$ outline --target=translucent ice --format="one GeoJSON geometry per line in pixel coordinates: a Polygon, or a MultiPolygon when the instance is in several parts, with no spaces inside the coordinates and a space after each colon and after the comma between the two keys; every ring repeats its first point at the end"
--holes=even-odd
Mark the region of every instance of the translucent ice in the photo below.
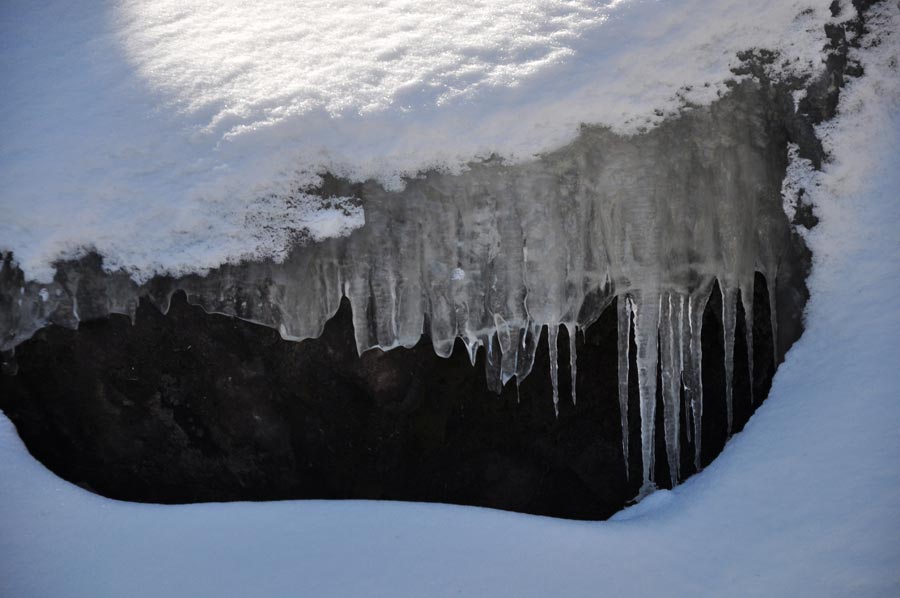
{"type": "Polygon", "coordinates": [[[559,401],[558,392],[558,332],[559,328],[555,325],[548,326],[548,339],[551,385],[552,383],[552,399],[555,413],[558,417],[559,412],[558,405],[559,401]]]}
{"type": "Polygon", "coordinates": [[[629,476],[629,436],[628,409],[630,354],[630,345],[632,310],[629,296],[619,297],[617,310],[618,336],[618,394],[620,410],[623,452],[625,463],[626,476],[629,476]]]}
{"type": "Polygon", "coordinates": [[[69,325],[113,312],[133,314],[138,296],[146,295],[165,311],[173,291],[184,288],[190,301],[212,312],[224,313],[277,328],[287,340],[317,337],[345,295],[351,302],[357,349],[413,347],[426,332],[437,354],[449,357],[457,338],[462,339],[471,360],[483,349],[488,387],[497,391],[530,375],[543,325],[548,327],[553,406],[559,409],[558,336],[561,324],[568,331],[573,403],[576,397],[576,329],[589,327],[618,296],[619,388],[624,455],[628,460],[628,377],[636,374],[640,397],[642,484],[649,489],[655,482],[655,419],[657,392],[661,395],[668,469],[674,482],[680,478],[681,394],[688,400],[695,463],[699,466],[702,411],[701,340],[704,309],[715,281],[722,290],[729,426],[737,296],[752,323],[752,290],[755,271],[772,282],[791,230],[782,209],[781,186],[787,159],[783,128],[766,90],[747,80],[710,107],[696,108],[641,135],[623,137],[603,128],[585,127],[574,143],[527,163],[509,165],[495,159],[472,165],[463,173],[429,171],[396,192],[373,182],[358,185],[336,179],[329,194],[358,198],[365,211],[365,225],[347,235],[296,248],[281,264],[269,261],[221,267],[208,275],[152,280],[140,288],[126,276],[69,264],[51,285],[24,284],[6,267],[0,274],[2,348],[12,347],[48,321],[69,325]],[[636,344],[636,373],[629,372],[629,335],[636,344]]]}
{"type": "Polygon", "coordinates": [[[577,405],[577,350],[576,346],[577,338],[577,327],[573,324],[566,324],[569,337],[570,365],[571,391],[572,406],[577,405]]]}

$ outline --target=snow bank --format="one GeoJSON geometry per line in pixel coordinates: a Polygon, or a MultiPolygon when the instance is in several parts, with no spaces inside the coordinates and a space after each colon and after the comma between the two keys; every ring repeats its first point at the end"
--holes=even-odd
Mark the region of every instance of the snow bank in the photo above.
{"type": "Polygon", "coordinates": [[[885,2],[868,23],[882,39],[857,53],[868,74],[848,84],[841,101],[839,118],[819,130],[832,157],[821,174],[808,174],[821,223],[809,236],[815,257],[806,330],[777,372],[769,399],[712,465],[672,492],[659,492],[607,523],[583,523],[453,506],[347,501],[164,506],[121,503],[94,496],[54,477],[28,455],[9,421],[0,417],[0,591],[5,596],[408,596],[595,596],[599,595],[890,596],[900,594],[900,407],[896,358],[900,349],[900,75],[900,6],[885,2]]]}
{"type": "Polygon", "coordinates": [[[125,268],[138,281],[157,273],[184,274],[247,258],[283,257],[292,240],[344,234],[365,222],[361,208],[345,198],[329,198],[326,204],[302,192],[325,170],[354,179],[374,178],[395,187],[401,178],[435,166],[456,171],[472,160],[495,154],[519,161],[570,142],[581,123],[606,124],[623,133],[651,126],[687,103],[708,103],[719,95],[740,50],[759,47],[782,51],[781,69],[791,73],[819,70],[829,3],[804,0],[707,0],[649,1],[523,0],[504,2],[327,1],[246,3],[161,1],[73,3],[10,1],[0,5],[0,71],[5,82],[0,94],[0,215],[0,250],[13,250],[27,277],[46,281],[53,276],[52,261],[93,248],[106,257],[107,269],[125,268]]]}

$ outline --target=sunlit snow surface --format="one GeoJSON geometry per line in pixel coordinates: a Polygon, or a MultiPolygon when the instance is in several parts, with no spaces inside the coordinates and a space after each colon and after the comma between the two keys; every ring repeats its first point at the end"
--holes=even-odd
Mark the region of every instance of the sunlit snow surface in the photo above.
{"type": "Polygon", "coordinates": [[[0,250],[13,250],[27,277],[52,278],[52,261],[95,247],[109,269],[124,268],[139,280],[160,272],[184,274],[244,258],[281,257],[298,230],[314,239],[346,233],[364,222],[359,206],[323,204],[295,191],[326,170],[355,179],[374,177],[390,185],[400,184],[400,176],[438,165],[452,170],[491,153],[522,160],[572,141],[581,123],[608,124],[618,131],[634,131],[660,120],[686,102],[710,103],[722,89],[738,51],[756,47],[782,50],[787,72],[819,70],[829,3],[800,0],[565,1],[529,0],[498,2],[451,1],[261,2],[37,2],[10,0],[0,4],[0,131],[0,250]]]}
{"type": "Polygon", "coordinates": [[[849,83],[841,102],[841,117],[819,130],[833,159],[820,174],[804,174],[822,222],[807,236],[815,256],[806,331],[777,372],[769,399],[712,465],[672,492],[658,492],[606,523],[571,522],[472,508],[431,505],[349,501],[163,506],[128,504],[99,498],[56,478],[28,456],[8,419],[0,421],[0,596],[54,596],[614,596],[895,596],[900,594],[900,378],[900,264],[900,7],[886,2],[869,25],[882,37],[878,46],[859,53],[867,76],[849,83]]]}

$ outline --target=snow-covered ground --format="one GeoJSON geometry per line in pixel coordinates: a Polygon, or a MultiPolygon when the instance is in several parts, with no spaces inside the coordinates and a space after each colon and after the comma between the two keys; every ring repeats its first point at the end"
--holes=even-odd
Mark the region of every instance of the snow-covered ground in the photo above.
{"type": "Polygon", "coordinates": [[[208,504],[184,506],[137,505],[100,498],[56,478],[28,455],[9,420],[0,417],[0,595],[13,598],[39,596],[531,596],[900,596],[900,208],[900,5],[885,1],[871,25],[882,36],[878,46],[860,52],[867,76],[851,82],[841,98],[841,117],[819,130],[833,159],[821,172],[805,176],[822,222],[807,237],[815,255],[806,331],[777,373],[770,398],[709,468],[672,492],[658,492],[606,523],[571,522],[467,507],[353,501],[208,504]]]}
{"type": "Polygon", "coordinates": [[[139,281],[159,272],[182,273],[201,270],[246,257],[282,256],[298,229],[318,238],[343,234],[363,224],[363,211],[345,200],[336,207],[296,191],[326,170],[360,180],[371,177],[396,186],[400,176],[435,166],[454,169],[491,154],[523,160],[573,140],[581,123],[606,124],[625,132],[652,125],[687,102],[709,104],[723,89],[738,51],[758,47],[781,50],[789,73],[822,69],[823,25],[832,20],[826,0],[723,0],[631,1],[535,0],[417,2],[413,0],[209,2],[175,0],[87,2],[41,2],[6,0],[0,4],[0,241],[0,250],[12,251],[28,277],[49,281],[55,260],[96,248],[110,269],[125,268],[139,281]]]}

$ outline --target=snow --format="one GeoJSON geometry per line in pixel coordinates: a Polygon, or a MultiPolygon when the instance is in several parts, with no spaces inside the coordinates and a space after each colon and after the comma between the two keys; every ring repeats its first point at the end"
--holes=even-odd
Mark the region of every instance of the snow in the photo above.
{"type": "Polygon", "coordinates": [[[167,0],[73,3],[14,0],[0,4],[0,72],[5,83],[0,93],[0,215],[0,250],[13,251],[28,278],[49,282],[55,260],[95,249],[105,257],[108,270],[124,268],[139,282],[157,273],[185,274],[248,258],[282,257],[298,234],[315,240],[348,232],[365,221],[361,209],[345,199],[331,198],[326,227],[321,225],[319,201],[304,192],[325,170],[357,180],[373,178],[396,188],[402,177],[433,167],[459,170],[472,160],[495,154],[519,162],[572,141],[581,123],[606,124],[623,133],[650,126],[687,104],[709,104],[722,90],[739,51],[758,46],[781,51],[785,72],[807,72],[822,68],[823,24],[831,20],[827,2],[803,0],[703,0],[653,1],[521,0],[504,2],[377,0],[244,3],[167,0]],[[266,214],[291,212],[283,222],[266,214]]]}
{"type": "Polygon", "coordinates": [[[572,522],[467,507],[355,501],[205,504],[181,506],[140,505],[103,499],[56,478],[28,455],[9,420],[0,416],[0,595],[13,597],[38,596],[499,596],[695,595],[704,596],[895,596],[900,594],[900,421],[898,354],[900,350],[900,40],[900,6],[888,1],[877,7],[869,25],[881,38],[877,46],[868,39],[859,54],[866,76],[849,82],[842,95],[839,117],[818,130],[832,159],[817,173],[799,164],[788,175],[803,179],[821,222],[806,237],[815,255],[805,331],[776,374],[769,398],[713,464],[672,491],[658,491],[606,523],[572,522]]]}

